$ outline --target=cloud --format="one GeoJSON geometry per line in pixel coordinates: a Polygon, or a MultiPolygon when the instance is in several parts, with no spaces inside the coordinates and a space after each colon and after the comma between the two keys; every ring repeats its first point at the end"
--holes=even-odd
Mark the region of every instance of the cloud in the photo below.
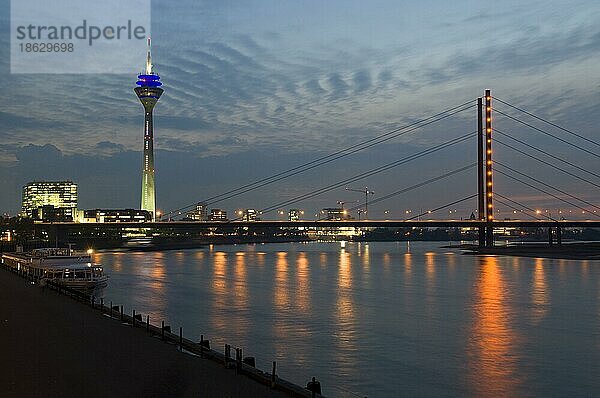
{"type": "Polygon", "coordinates": [[[40,164],[48,163],[60,160],[63,155],[61,151],[54,145],[48,144],[41,146],[30,144],[26,146],[19,148],[16,152],[16,156],[19,161],[25,163],[42,163],[40,164]]]}
{"type": "Polygon", "coordinates": [[[124,152],[126,149],[124,145],[116,143],[109,141],[101,141],[96,144],[94,149],[96,154],[105,156],[114,154],[120,152],[124,152]]]}

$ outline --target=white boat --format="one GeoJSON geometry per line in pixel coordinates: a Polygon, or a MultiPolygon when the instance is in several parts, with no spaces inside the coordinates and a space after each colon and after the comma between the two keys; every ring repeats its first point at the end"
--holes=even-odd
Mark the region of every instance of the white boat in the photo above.
{"type": "Polygon", "coordinates": [[[108,285],[108,276],[104,275],[103,268],[98,264],[93,263],[90,253],[78,253],[69,248],[45,248],[41,249],[35,249],[30,252],[4,253],[1,258],[2,263],[20,272],[39,280],[42,285],[48,282],[59,284],[83,292],[90,292],[108,285]]]}

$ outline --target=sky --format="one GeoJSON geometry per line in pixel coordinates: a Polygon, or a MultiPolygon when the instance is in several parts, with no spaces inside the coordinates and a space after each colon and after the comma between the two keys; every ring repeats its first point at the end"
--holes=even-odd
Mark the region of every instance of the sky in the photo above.
{"type": "MultiPolygon", "coordinates": [[[[481,96],[488,87],[495,96],[552,121],[592,140],[598,140],[600,97],[600,3],[592,0],[483,2],[479,1],[273,1],[259,0],[237,1],[156,0],[152,2],[153,62],[166,90],[155,109],[155,162],[158,208],[164,212],[191,204],[315,159],[481,96]]],[[[9,50],[10,0],[0,0],[0,211],[14,214],[20,209],[21,187],[31,180],[70,179],[79,184],[79,208],[138,208],[140,199],[143,110],[132,90],[145,59],[131,66],[131,74],[11,74],[9,50]]],[[[476,130],[476,108],[302,174],[211,206],[229,209],[268,207],[476,130]]],[[[369,187],[377,198],[476,161],[474,139],[371,177],[347,185],[353,188],[369,187]]],[[[476,173],[474,169],[374,205],[369,212],[374,217],[402,218],[406,211],[430,209],[476,193],[476,173]]],[[[569,176],[497,144],[493,155],[501,162],[596,205],[599,186],[569,176]]],[[[598,158],[497,115],[494,127],[595,173],[599,173],[598,158]]],[[[494,177],[496,190],[527,206],[555,212],[579,209],[498,174],[494,177]]],[[[356,206],[363,196],[340,188],[288,207],[305,208],[308,215],[342,200],[356,206]]],[[[545,125],[535,124],[596,154],[599,148],[545,125]]],[[[477,207],[474,199],[441,211],[457,210],[457,216],[466,217],[477,207]]],[[[599,185],[600,179],[567,165],[566,169],[599,185]]],[[[516,111],[498,104],[500,110],[521,117],[516,111]]],[[[499,205],[502,215],[508,217],[512,210],[499,205]]],[[[589,205],[576,201],[580,206],[593,211],[589,205]]]]}

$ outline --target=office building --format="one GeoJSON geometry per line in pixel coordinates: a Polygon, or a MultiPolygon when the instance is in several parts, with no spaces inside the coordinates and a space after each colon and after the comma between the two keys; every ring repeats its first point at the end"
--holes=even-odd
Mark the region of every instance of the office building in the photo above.
{"type": "Polygon", "coordinates": [[[39,220],[43,220],[48,217],[50,221],[72,221],[76,211],[78,202],[77,184],[70,181],[35,181],[27,184],[23,187],[22,200],[22,208],[21,215],[25,217],[30,217],[39,220]]]}

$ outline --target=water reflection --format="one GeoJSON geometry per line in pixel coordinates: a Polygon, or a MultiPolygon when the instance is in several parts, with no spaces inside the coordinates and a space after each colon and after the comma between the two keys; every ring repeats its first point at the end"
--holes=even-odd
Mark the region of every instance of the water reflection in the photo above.
{"type": "MultiPolygon", "coordinates": [[[[368,267],[370,263],[370,253],[369,244],[365,244],[363,256],[362,254],[362,260],[363,266],[368,267]]],[[[388,260],[387,265],[385,261],[384,262],[384,266],[390,265],[388,260]]]]}
{"type": "Polygon", "coordinates": [[[283,252],[278,252],[276,256],[274,288],[273,290],[274,294],[274,304],[277,309],[282,310],[287,310],[290,304],[288,284],[287,285],[288,275],[288,266],[287,253],[283,252]]]}
{"type": "Polygon", "coordinates": [[[312,310],[310,301],[311,293],[310,272],[309,261],[305,252],[299,252],[296,261],[297,269],[296,274],[297,278],[296,283],[296,296],[295,300],[297,307],[297,312],[305,314],[312,310]]]}
{"type": "Polygon", "coordinates": [[[245,253],[241,252],[236,253],[236,261],[234,271],[234,284],[233,288],[234,292],[234,303],[238,309],[244,308],[248,306],[248,291],[246,277],[246,258],[245,253]]]}
{"type": "Polygon", "coordinates": [[[472,331],[470,331],[469,354],[469,382],[474,396],[483,397],[516,396],[518,388],[521,382],[517,367],[518,353],[516,347],[518,338],[511,326],[511,318],[513,314],[507,295],[507,290],[497,258],[489,256],[479,258],[479,277],[476,283],[474,295],[472,331]]]}
{"type": "Polygon", "coordinates": [[[173,325],[183,325],[189,336],[204,334],[221,346],[224,342],[240,346],[256,357],[259,368],[269,370],[271,361],[276,359],[282,376],[303,385],[312,374],[318,376],[328,396],[355,396],[336,393],[340,386],[358,392],[360,396],[394,397],[400,395],[415,396],[587,396],[600,389],[597,379],[600,348],[600,272],[593,262],[543,260],[449,255],[435,243],[413,242],[410,254],[403,243],[373,243],[361,246],[361,257],[357,256],[357,243],[349,244],[345,252],[335,243],[256,245],[247,250],[242,246],[215,246],[212,250],[184,251],[181,267],[177,251],[144,253],[101,253],[97,258],[111,276],[106,298],[151,315],[150,322],[168,320],[173,325]]]}
{"type": "Polygon", "coordinates": [[[212,253],[213,261],[213,270],[212,293],[213,313],[210,320],[215,330],[222,332],[226,327],[226,318],[224,315],[227,308],[227,303],[228,281],[226,273],[227,271],[227,257],[225,252],[219,251],[212,253]]]}
{"type": "Polygon", "coordinates": [[[327,253],[321,252],[319,256],[320,264],[323,267],[327,265],[327,253]]]}
{"type": "Polygon", "coordinates": [[[275,271],[273,285],[274,320],[273,329],[276,356],[279,360],[290,354],[286,350],[286,345],[280,343],[291,336],[287,333],[290,329],[288,324],[289,318],[287,315],[290,311],[290,301],[288,285],[288,261],[286,252],[276,252],[275,271]]]}
{"type": "Polygon", "coordinates": [[[410,280],[412,276],[412,255],[409,253],[405,253],[404,256],[404,273],[407,280],[410,280]]]}
{"type": "MultiPolygon", "coordinates": [[[[435,258],[436,254],[433,252],[425,252],[425,264],[426,282],[426,286],[429,294],[430,293],[433,287],[434,289],[435,279],[435,258]]],[[[431,296],[431,294],[428,295],[431,296]]]]}
{"type": "Polygon", "coordinates": [[[352,280],[352,258],[350,253],[344,251],[340,252],[339,261],[337,287],[337,294],[335,318],[337,326],[337,338],[335,343],[340,353],[348,353],[355,350],[355,346],[356,342],[354,336],[356,330],[355,323],[355,311],[352,294],[353,283],[352,280]]]}
{"type": "Polygon", "coordinates": [[[540,258],[536,258],[535,261],[533,276],[533,286],[531,295],[532,301],[532,320],[534,324],[538,324],[543,319],[547,312],[550,304],[548,289],[545,276],[544,265],[544,260],[540,258]]]}

